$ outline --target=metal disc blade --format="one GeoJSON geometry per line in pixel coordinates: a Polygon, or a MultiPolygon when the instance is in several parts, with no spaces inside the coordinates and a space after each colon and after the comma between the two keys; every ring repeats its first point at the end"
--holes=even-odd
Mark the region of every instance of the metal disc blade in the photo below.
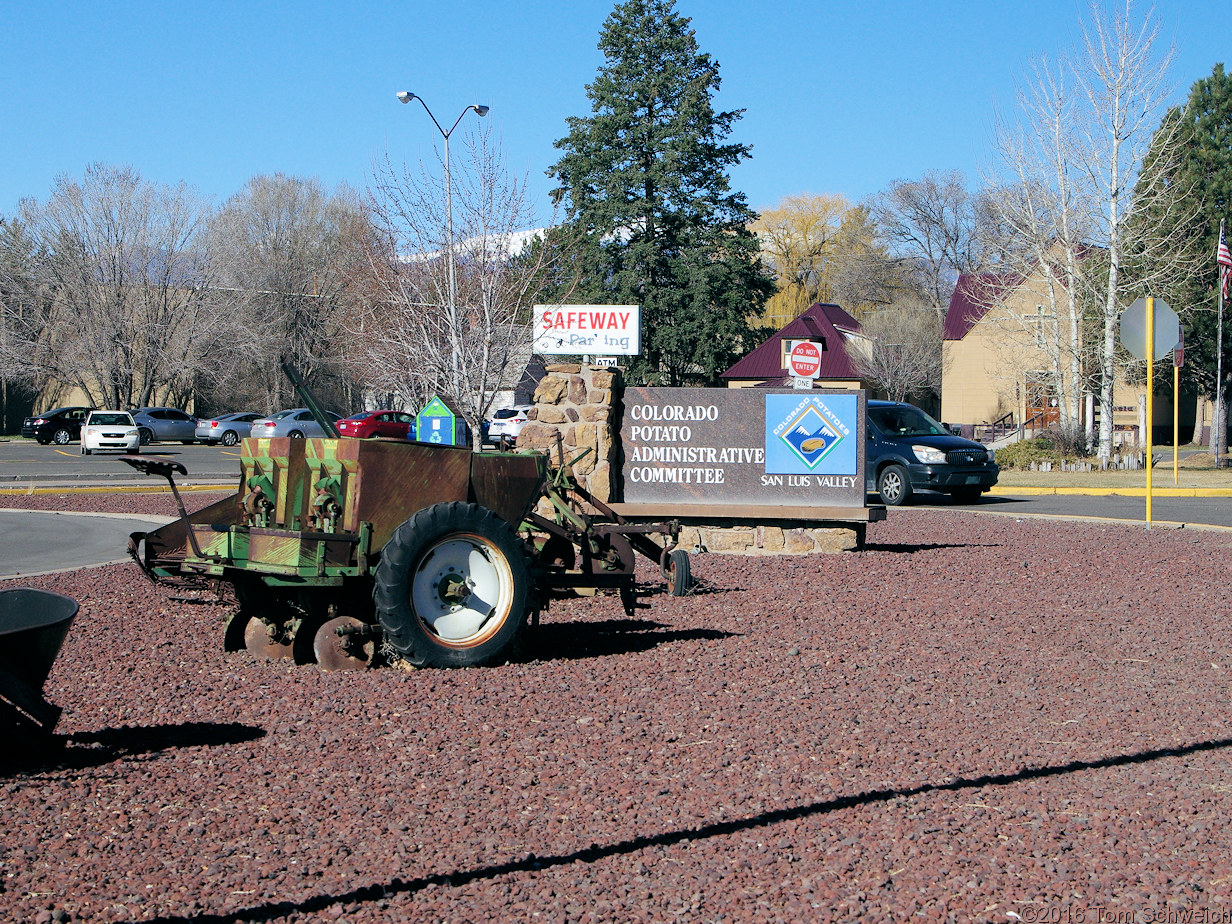
{"type": "Polygon", "coordinates": [[[375,650],[375,642],[372,638],[361,639],[355,636],[339,636],[336,630],[341,627],[352,628],[361,628],[366,624],[352,617],[341,616],[326,621],[316,633],[313,640],[313,647],[319,668],[326,671],[363,670],[371,666],[374,658],[375,650]]]}
{"type": "Polygon", "coordinates": [[[291,658],[293,653],[291,643],[283,638],[281,633],[272,636],[266,622],[254,617],[249,619],[244,631],[244,641],[246,650],[257,656],[271,659],[286,658],[291,658]]]}

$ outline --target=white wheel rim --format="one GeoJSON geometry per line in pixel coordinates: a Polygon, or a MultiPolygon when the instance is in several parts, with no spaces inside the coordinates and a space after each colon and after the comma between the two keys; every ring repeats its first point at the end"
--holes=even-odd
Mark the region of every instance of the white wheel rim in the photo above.
{"type": "Polygon", "coordinates": [[[472,534],[454,534],[436,543],[420,558],[412,578],[410,600],[415,615],[443,644],[453,647],[468,647],[481,643],[499,630],[510,610],[514,591],[512,571],[504,555],[485,538],[472,534]]]}

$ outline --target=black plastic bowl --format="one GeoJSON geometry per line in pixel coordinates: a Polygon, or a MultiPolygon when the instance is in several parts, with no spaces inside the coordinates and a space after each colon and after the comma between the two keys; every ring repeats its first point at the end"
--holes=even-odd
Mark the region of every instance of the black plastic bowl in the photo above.
{"type": "Polygon", "coordinates": [[[0,589],[0,667],[24,683],[34,692],[40,692],[79,608],[77,601],[67,596],[30,588],[0,589]]]}

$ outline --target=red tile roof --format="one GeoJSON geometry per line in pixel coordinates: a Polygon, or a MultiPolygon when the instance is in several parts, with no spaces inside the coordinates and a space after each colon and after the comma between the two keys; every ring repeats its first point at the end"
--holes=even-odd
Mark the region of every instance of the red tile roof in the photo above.
{"type": "Polygon", "coordinates": [[[721,378],[732,380],[781,380],[789,374],[782,364],[782,339],[825,340],[819,377],[823,379],[856,379],[862,377],[846,348],[845,333],[858,333],[862,329],[860,323],[838,306],[830,304],[815,304],[721,374],[721,378]]]}
{"type": "Polygon", "coordinates": [[[1024,280],[1020,274],[974,273],[963,273],[959,277],[944,320],[943,329],[943,340],[961,340],[1000,298],[1010,289],[1020,284],[1024,280]]]}

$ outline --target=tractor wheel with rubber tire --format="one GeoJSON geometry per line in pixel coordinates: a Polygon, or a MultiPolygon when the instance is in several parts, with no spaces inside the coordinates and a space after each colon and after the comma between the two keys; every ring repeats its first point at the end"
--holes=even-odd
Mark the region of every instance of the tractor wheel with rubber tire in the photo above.
{"type": "Polygon", "coordinates": [[[681,549],[675,549],[669,554],[668,569],[669,580],[667,586],[671,596],[687,596],[692,584],[690,561],[687,553],[681,549]]]}
{"type": "Polygon", "coordinates": [[[902,465],[892,464],[883,469],[878,478],[877,485],[879,494],[883,503],[889,506],[900,506],[906,504],[910,499],[913,493],[907,470],[902,465]]]}
{"type": "Polygon", "coordinates": [[[235,446],[238,442],[238,434],[232,430],[227,430],[222,436],[221,441],[223,445],[228,447],[235,446]]]}
{"type": "Polygon", "coordinates": [[[376,572],[373,595],[377,615],[389,643],[407,662],[420,667],[456,667],[489,665],[505,661],[510,655],[527,620],[530,579],[524,546],[512,527],[489,510],[474,504],[449,502],[422,509],[398,527],[384,547],[376,572]]]}
{"type": "Polygon", "coordinates": [[[149,445],[153,440],[153,432],[149,429],[144,427],[139,429],[139,439],[140,445],[149,445]]]}
{"type": "Polygon", "coordinates": [[[69,443],[72,437],[70,431],[64,428],[59,428],[54,433],[52,439],[55,444],[60,445],[65,445],[69,443]]]}

